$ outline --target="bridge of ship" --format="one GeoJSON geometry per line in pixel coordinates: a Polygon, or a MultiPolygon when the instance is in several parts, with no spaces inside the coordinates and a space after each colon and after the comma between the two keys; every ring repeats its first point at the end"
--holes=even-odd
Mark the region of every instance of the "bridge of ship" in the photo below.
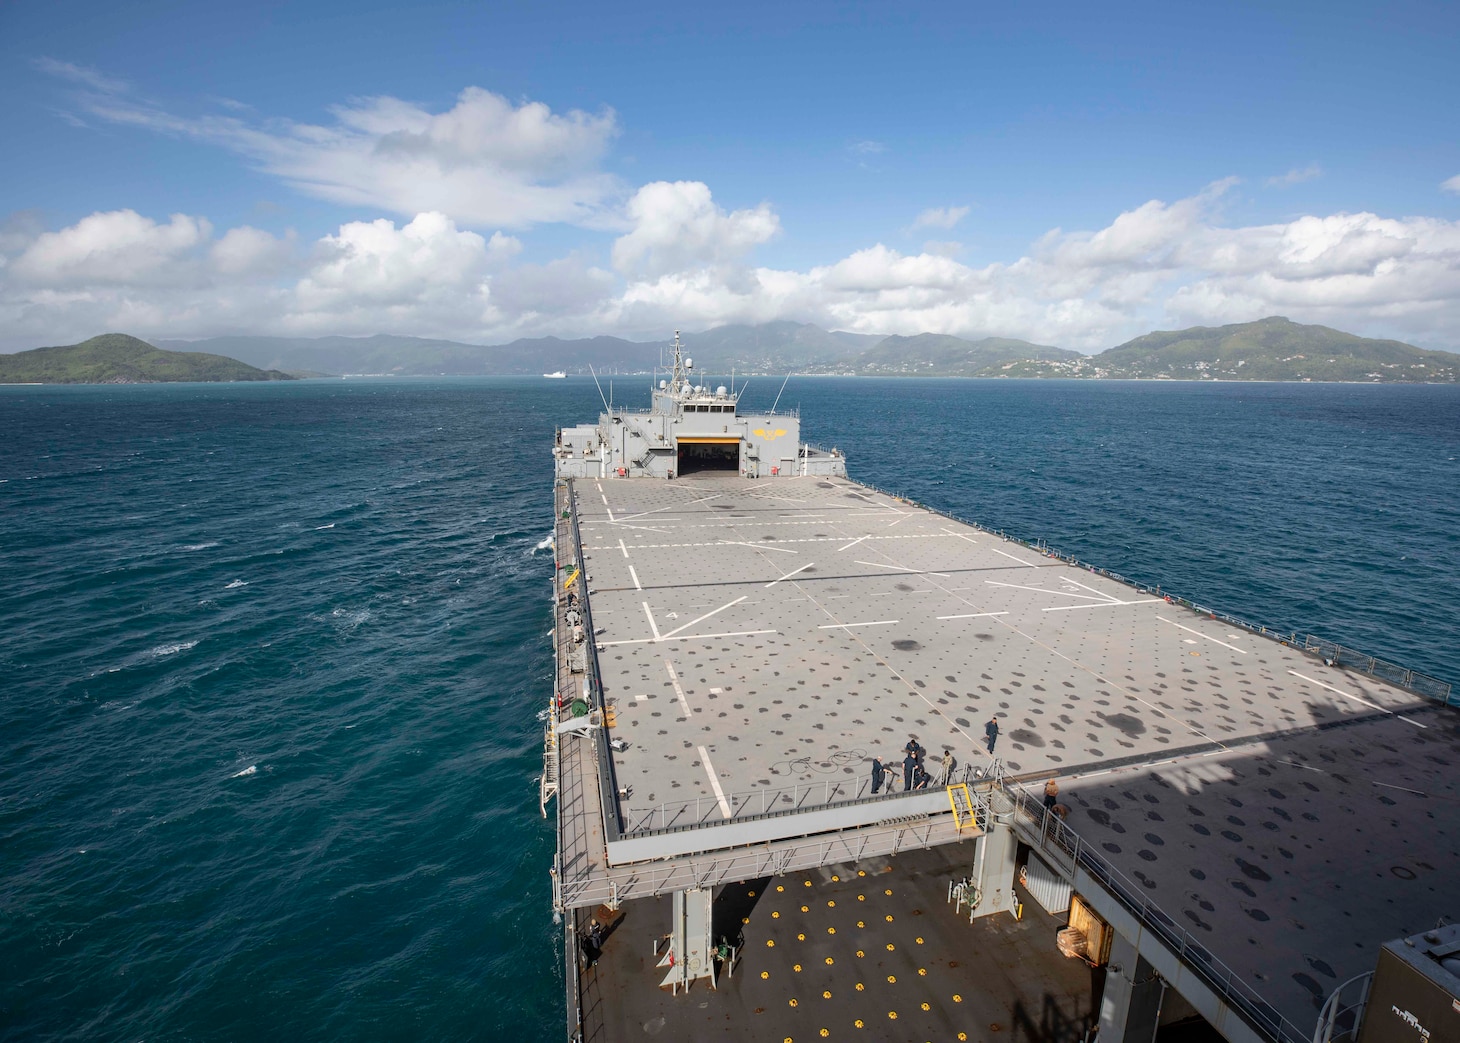
{"type": "MultiPolygon", "coordinates": [[[[1152,866],[1218,864],[1256,894],[1267,860],[1305,881],[1287,900],[1343,886],[1341,873],[1293,855],[1352,826],[1352,794],[1312,789],[1339,734],[1354,748],[1418,743],[1442,761],[1460,748],[1452,715],[1409,693],[1330,666],[1293,648],[837,477],[758,481],[705,475],[672,482],[607,479],[574,481],[559,530],[559,559],[581,552],[594,634],[586,685],[607,726],[559,738],[559,834],[556,898],[563,908],[584,907],[857,860],[916,847],[969,842],[968,862],[995,882],[1011,876],[1017,844],[1064,844],[1046,859],[1127,930],[1133,957],[1189,970],[1183,992],[1233,1039],[1292,1037],[1315,990],[1291,976],[1292,924],[1225,881],[1204,889],[1152,866]],[[896,773],[910,737],[936,761],[946,749],[957,760],[956,779],[969,778],[974,820],[957,822],[946,790],[872,795],[870,759],[880,755],[896,773]],[[1283,771],[1296,799],[1316,805],[1264,816],[1261,826],[1215,828],[1225,791],[1283,771]],[[1023,786],[1060,777],[1072,817],[1053,830],[1022,803],[1023,786]],[[984,748],[984,723],[994,716],[1001,727],[993,759],[984,748]],[[1179,929],[1155,931],[1139,898],[1179,929]],[[1155,806],[1167,789],[1188,794],[1163,813],[1155,806]],[[1205,835],[1179,819],[1213,817],[1205,835]],[[1093,833],[1081,860],[1066,850],[1093,833]]],[[[1415,862],[1455,875],[1454,848],[1426,840],[1423,801],[1452,785],[1432,761],[1433,776],[1417,780],[1401,771],[1363,790],[1415,862]]],[[[1349,947],[1319,961],[1334,975],[1371,969],[1378,944],[1410,924],[1378,923],[1388,909],[1356,906],[1343,919],[1349,947]]],[[[1396,900],[1410,919],[1432,911],[1433,891],[1396,900]]],[[[1009,909],[1012,886],[986,889],[985,913],[1009,909]]],[[[586,678],[564,675],[559,685],[579,691],[586,678]]],[[[1314,934],[1315,951],[1330,952],[1330,942],[1314,934]]]]}

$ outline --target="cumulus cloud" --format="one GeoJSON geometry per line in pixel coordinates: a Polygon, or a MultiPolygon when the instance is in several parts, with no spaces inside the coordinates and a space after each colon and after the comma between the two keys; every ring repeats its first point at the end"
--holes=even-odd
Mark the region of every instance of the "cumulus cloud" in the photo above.
{"type": "Polygon", "coordinates": [[[244,227],[215,235],[202,217],[147,218],[131,211],[99,212],[55,232],[41,229],[30,214],[0,224],[0,331],[9,349],[75,340],[111,328],[149,336],[198,336],[227,332],[317,334],[394,332],[486,342],[540,334],[659,336],[671,329],[788,318],[867,333],[1002,335],[1097,351],[1152,329],[1237,322],[1273,314],[1454,350],[1460,345],[1460,221],[1359,213],[1308,215],[1268,225],[1224,224],[1220,200],[1231,182],[1222,180],[1185,199],[1141,202],[1094,230],[1052,230],[1012,260],[979,266],[966,265],[936,243],[910,254],[879,243],[800,271],[754,265],[752,251],[779,233],[779,219],[768,205],[727,212],[700,182],[657,182],[640,189],[625,208],[630,228],[613,243],[611,269],[578,252],[547,262],[522,263],[520,240],[500,233],[485,238],[441,212],[424,212],[401,224],[387,219],[349,223],[309,245],[244,227]]]}
{"type": "Polygon", "coordinates": [[[704,267],[720,267],[739,261],[750,249],[773,238],[780,230],[779,219],[767,204],[728,213],[714,203],[709,187],[701,182],[654,182],[639,189],[624,208],[632,229],[615,242],[612,249],[613,266],[622,274],[633,277],[652,277],[704,267]]]}
{"type": "Polygon", "coordinates": [[[1460,193],[1460,174],[1443,181],[1440,187],[1444,190],[1457,193],[1460,193]]]}
{"type": "Polygon", "coordinates": [[[358,99],[330,110],[332,121],[316,124],[275,119],[246,119],[247,107],[228,102],[229,115],[182,116],[136,96],[125,84],[84,68],[48,59],[36,64],[44,71],[81,88],[74,101],[80,111],[96,119],[211,143],[244,157],[261,170],[316,198],[410,217],[423,212],[441,212],[468,224],[522,229],[542,222],[612,223],[611,204],[623,194],[619,181],[598,167],[619,126],[611,108],[592,114],[577,109],[558,114],[539,101],[514,102],[476,86],[462,90],[451,108],[440,112],[389,96],[358,99]]]}
{"type": "Polygon", "coordinates": [[[913,228],[930,228],[951,229],[959,223],[970,211],[970,206],[955,206],[953,207],[929,208],[918,214],[913,223],[913,228]]]}
{"type": "Polygon", "coordinates": [[[1322,176],[1323,171],[1319,165],[1312,164],[1304,168],[1295,168],[1282,175],[1266,178],[1267,187],[1286,187],[1308,181],[1322,176]]]}

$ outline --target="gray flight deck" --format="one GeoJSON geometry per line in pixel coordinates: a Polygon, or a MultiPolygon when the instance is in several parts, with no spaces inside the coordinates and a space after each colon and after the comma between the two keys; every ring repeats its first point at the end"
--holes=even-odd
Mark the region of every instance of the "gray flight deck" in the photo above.
{"type": "MultiPolygon", "coordinates": [[[[760,877],[967,839],[978,832],[953,829],[946,792],[871,797],[871,758],[881,756],[900,779],[903,744],[916,737],[934,762],[947,748],[965,769],[989,770],[983,724],[997,717],[1003,779],[1036,793],[1047,776],[1058,775],[1069,828],[1292,1024],[1311,1027],[1318,1006],[1340,981],[1373,968],[1381,943],[1460,913],[1452,894],[1460,873],[1460,723],[1454,710],[1282,643],[841,478],[707,472],[673,480],[581,476],[572,481],[604,704],[613,711],[602,738],[620,740],[611,754],[589,735],[558,740],[559,899],[564,908],[760,877]]],[[[751,937],[734,980],[762,982],[751,937]]],[[[560,519],[559,561],[567,559],[568,525],[560,519]]],[[[641,985],[657,996],[652,968],[641,985]]]]}

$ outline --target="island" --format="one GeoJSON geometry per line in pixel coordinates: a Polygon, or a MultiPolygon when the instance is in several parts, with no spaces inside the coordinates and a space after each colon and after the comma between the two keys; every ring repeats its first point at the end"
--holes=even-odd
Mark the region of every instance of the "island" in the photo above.
{"type": "Polygon", "coordinates": [[[135,337],[117,333],[107,333],[73,345],[46,347],[0,356],[0,384],[127,384],[293,380],[296,376],[277,370],[263,370],[221,355],[163,350],[135,337]]]}

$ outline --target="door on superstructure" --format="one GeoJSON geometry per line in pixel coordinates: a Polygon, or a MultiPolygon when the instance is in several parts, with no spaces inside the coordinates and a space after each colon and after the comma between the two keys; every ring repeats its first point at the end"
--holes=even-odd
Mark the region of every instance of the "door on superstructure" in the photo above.
{"type": "Polygon", "coordinates": [[[740,468],[740,441],[739,437],[684,436],[677,438],[678,474],[685,475],[707,471],[738,472],[740,468]]]}

